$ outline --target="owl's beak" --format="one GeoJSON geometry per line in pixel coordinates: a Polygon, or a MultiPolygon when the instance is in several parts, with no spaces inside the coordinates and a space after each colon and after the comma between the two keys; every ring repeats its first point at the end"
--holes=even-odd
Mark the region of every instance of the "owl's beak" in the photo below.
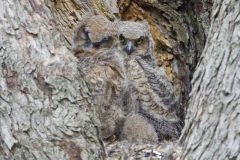
{"type": "Polygon", "coordinates": [[[133,52],[135,47],[134,46],[134,42],[132,41],[127,41],[126,45],[125,46],[125,50],[129,55],[133,52]]]}

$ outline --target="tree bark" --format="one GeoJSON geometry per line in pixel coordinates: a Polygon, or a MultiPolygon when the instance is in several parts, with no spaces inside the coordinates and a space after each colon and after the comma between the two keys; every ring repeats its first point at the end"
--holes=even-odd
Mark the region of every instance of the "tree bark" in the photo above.
{"type": "Polygon", "coordinates": [[[186,125],[182,135],[181,141],[183,144],[183,153],[180,159],[208,159],[219,160],[232,159],[230,160],[240,159],[240,130],[239,126],[240,120],[240,71],[240,34],[240,5],[239,1],[215,0],[212,12],[211,20],[211,24],[208,37],[205,48],[201,56],[200,61],[194,74],[193,82],[193,88],[191,92],[190,103],[186,118],[186,125]]]}
{"type": "Polygon", "coordinates": [[[91,96],[86,83],[79,72],[76,58],[71,53],[69,49],[65,47],[64,38],[57,29],[55,21],[51,11],[48,6],[47,1],[37,0],[0,0],[0,89],[0,160],[8,159],[15,160],[26,159],[37,159],[41,160],[54,159],[69,159],[73,160],[88,159],[103,159],[103,148],[98,136],[97,121],[91,102],[91,96]]]}
{"type": "Polygon", "coordinates": [[[98,120],[95,113],[87,83],[79,70],[76,58],[72,54],[70,50],[72,33],[81,16],[87,12],[104,15],[111,20],[117,19],[138,21],[145,19],[149,22],[156,45],[155,52],[159,66],[164,66],[170,79],[172,79],[181,101],[186,107],[190,85],[191,73],[195,67],[200,56],[200,61],[193,78],[193,86],[190,103],[186,118],[186,124],[181,139],[183,150],[182,159],[240,159],[240,131],[238,125],[240,121],[239,111],[240,97],[240,70],[239,42],[240,23],[240,3],[236,0],[231,1],[225,0],[215,0],[211,20],[211,25],[209,29],[211,1],[203,0],[191,1],[177,0],[140,0],[91,0],[87,1],[77,0],[0,0],[0,117],[0,159],[69,159],[73,160],[86,159],[104,159],[104,150],[98,132],[98,120]],[[208,32],[208,39],[203,54],[201,52],[208,32]]]}

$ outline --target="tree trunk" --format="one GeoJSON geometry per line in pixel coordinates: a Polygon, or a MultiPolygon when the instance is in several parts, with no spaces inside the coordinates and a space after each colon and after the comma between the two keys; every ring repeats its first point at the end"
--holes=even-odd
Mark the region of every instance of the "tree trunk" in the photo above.
{"type": "Polygon", "coordinates": [[[103,159],[103,149],[98,136],[97,123],[91,103],[91,97],[87,85],[78,70],[77,61],[75,57],[71,54],[70,50],[65,47],[64,38],[57,29],[52,13],[48,7],[47,1],[31,0],[0,0],[0,89],[0,160],[8,159],[10,160],[17,159],[37,159],[41,160],[54,159],[70,159],[74,160],[87,159],[103,159]]]}
{"type": "Polygon", "coordinates": [[[230,160],[240,159],[240,126],[239,128],[240,120],[240,71],[240,19],[240,2],[235,0],[230,1],[226,0],[215,0],[212,12],[211,21],[211,25],[206,45],[195,73],[192,81],[193,87],[191,94],[190,103],[187,114],[186,121],[186,125],[182,135],[181,142],[183,142],[183,153],[180,159],[208,159],[219,160],[232,159],[230,160]]]}
{"type": "Polygon", "coordinates": [[[240,67],[239,45],[240,19],[240,3],[236,0],[229,1],[225,0],[215,0],[211,20],[211,27],[209,28],[210,19],[211,1],[205,0],[168,0],[87,0],[0,0],[0,117],[0,159],[69,159],[73,160],[86,159],[104,159],[104,149],[98,133],[98,123],[88,86],[79,70],[76,58],[70,52],[73,30],[83,14],[89,12],[104,15],[111,20],[118,19],[140,21],[144,19],[148,21],[156,44],[155,49],[158,65],[165,68],[168,76],[172,80],[181,103],[186,107],[190,88],[190,78],[198,60],[201,55],[200,62],[194,75],[190,104],[187,114],[185,127],[181,139],[183,150],[182,159],[240,159],[240,131],[238,125],[240,121],[239,113],[240,93],[239,71],[240,67]],[[207,33],[209,38],[202,56],[201,53],[207,33]]]}

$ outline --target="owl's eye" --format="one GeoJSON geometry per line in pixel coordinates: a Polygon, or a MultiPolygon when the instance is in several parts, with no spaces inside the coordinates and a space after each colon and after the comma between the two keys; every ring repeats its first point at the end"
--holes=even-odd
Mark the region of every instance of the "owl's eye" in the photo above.
{"type": "Polygon", "coordinates": [[[120,33],[119,40],[122,42],[126,41],[125,40],[124,36],[121,34],[120,33]]]}
{"type": "Polygon", "coordinates": [[[104,37],[102,40],[102,42],[108,41],[109,37],[104,37]]]}
{"type": "Polygon", "coordinates": [[[137,43],[138,45],[142,43],[144,40],[144,36],[141,36],[138,40],[137,38],[137,43]]]}

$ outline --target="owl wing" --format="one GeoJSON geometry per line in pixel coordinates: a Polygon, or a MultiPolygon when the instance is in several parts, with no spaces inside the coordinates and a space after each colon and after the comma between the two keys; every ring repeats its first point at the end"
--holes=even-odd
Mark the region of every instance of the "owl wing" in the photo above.
{"type": "Polygon", "coordinates": [[[142,67],[147,78],[152,90],[158,95],[162,102],[167,108],[164,109],[167,109],[170,113],[181,108],[178,107],[180,107],[177,99],[174,93],[174,88],[163,69],[157,67],[153,67],[153,66],[148,64],[146,61],[141,58],[136,58],[136,59],[140,66],[142,67]]]}

